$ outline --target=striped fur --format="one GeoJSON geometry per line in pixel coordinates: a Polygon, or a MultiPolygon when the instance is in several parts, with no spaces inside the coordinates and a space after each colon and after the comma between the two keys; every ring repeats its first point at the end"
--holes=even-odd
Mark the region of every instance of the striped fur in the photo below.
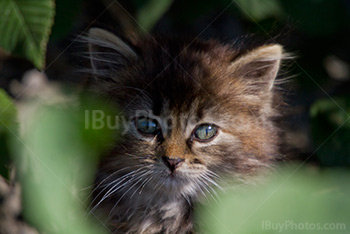
{"type": "Polygon", "coordinates": [[[96,179],[92,212],[99,210],[108,216],[108,222],[114,233],[193,233],[193,204],[209,196],[215,196],[215,191],[223,178],[231,178],[236,181],[247,182],[261,170],[270,167],[276,159],[281,158],[280,147],[282,143],[281,132],[276,123],[280,116],[278,108],[282,106],[281,96],[274,85],[281,63],[287,56],[279,44],[266,44],[245,49],[235,44],[222,44],[214,40],[203,41],[198,39],[193,41],[159,38],[143,38],[131,44],[106,31],[99,29],[91,29],[88,38],[92,68],[91,73],[96,77],[95,90],[106,96],[121,109],[129,125],[123,137],[103,159],[96,179]],[[145,137],[137,131],[133,119],[142,113],[161,122],[162,133],[153,137],[145,137]],[[212,141],[203,143],[193,140],[193,130],[202,123],[211,123],[219,127],[218,135],[212,141]],[[180,158],[184,161],[175,173],[171,173],[161,160],[163,156],[180,158]]]}

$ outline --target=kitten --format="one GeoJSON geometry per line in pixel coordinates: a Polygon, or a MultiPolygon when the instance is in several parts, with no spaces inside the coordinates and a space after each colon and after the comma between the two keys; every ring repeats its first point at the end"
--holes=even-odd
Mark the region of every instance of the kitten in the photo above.
{"type": "Polygon", "coordinates": [[[192,233],[194,226],[192,214],[193,204],[200,201],[217,187],[219,182],[225,178],[246,181],[261,169],[270,167],[276,159],[281,157],[280,148],[281,141],[280,131],[275,122],[279,115],[277,108],[282,102],[274,84],[282,61],[285,57],[282,47],[277,44],[266,44],[249,49],[243,49],[238,44],[226,45],[213,40],[204,41],[197,39],[190,41],[160,38],[150,39],[140,39],[131,45],[111,33],[101,29],[94,28],[89,31],[88,39],[92,69],[97,79],[96,88],[116,104],[128,121],[123,137],[101,162],[94,194],[93,210],[98,209],[107,214],[112,233],[192,233]]]}

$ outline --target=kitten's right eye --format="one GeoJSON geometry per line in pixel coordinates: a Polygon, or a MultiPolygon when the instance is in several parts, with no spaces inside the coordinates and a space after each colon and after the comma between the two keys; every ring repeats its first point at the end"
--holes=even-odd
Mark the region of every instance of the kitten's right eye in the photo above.
{"type": "Polygon", "coordinates": [[[206,142],[210,141],[216,136],[218,132],[218,128],[214,125],[210,124],[203,124],[201,125],[195,129],[194,134],[195,139],[201,142],[206,142]]]}
{"type": "Polygon", "coordinates": [[[144,117],[139,117],[141,118],[137,118],[135,122],[137,130],[142,134],[147,136],[151,136],[156,135],[158,134],[160,130],[158,122],[156,120],[144,117]]]}

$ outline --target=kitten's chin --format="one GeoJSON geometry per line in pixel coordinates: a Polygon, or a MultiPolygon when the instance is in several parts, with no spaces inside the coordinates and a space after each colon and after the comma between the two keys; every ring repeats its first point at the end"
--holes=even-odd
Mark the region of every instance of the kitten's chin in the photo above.
{"type": "Polygon", "coordinates": [[[182,197],[184,196],[193,198],[196,197],[199,192],[198,183],[196,183],[194,179],[186,178],[185,176],[173,174],[168,174],[161,183],[163,183],[162,187],[161,192],[165,195],[173,197],[182,197]]]}

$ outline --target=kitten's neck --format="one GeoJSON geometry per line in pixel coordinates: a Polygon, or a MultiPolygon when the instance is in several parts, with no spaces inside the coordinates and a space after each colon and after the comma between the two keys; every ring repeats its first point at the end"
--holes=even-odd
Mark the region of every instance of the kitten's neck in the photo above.
{"type": "Polygon", "coordinates": [[[182,197],[171,197],[167,200],[162,196],[153,197],[151,201],[150,200],[144,201],[147,194],[142,194],[142,196],[136,196],[132,199],[127,198],[114,212],[111,216],[112,218],[111,223],[116,225],[120,233],[191,233],[193,229],[192,214],[193,207],[190,201],[182,197]]]}

